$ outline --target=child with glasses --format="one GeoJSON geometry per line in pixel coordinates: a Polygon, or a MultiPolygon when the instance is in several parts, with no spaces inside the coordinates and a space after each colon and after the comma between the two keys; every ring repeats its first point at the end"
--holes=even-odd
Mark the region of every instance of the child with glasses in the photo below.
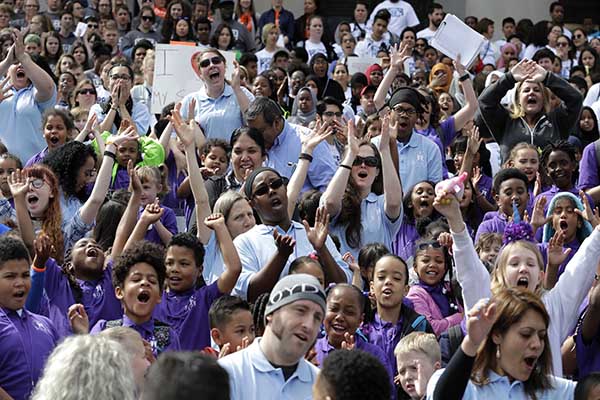
{"type": "Polygon", "coordinates": [[[413,263],[413,267],[418,277],[418,282],[410,288],[407,298],[412,301],[415,311],[425,316],[431,325],[437,337],[449,328],[460,323],[463,317],[461,305],[454,296],[450,283],[444,280],[445,276],[451,266],[451,260],[446,248],[440,245],[439,241],[421,240],[416,243],[415,257],[413,263]]]}

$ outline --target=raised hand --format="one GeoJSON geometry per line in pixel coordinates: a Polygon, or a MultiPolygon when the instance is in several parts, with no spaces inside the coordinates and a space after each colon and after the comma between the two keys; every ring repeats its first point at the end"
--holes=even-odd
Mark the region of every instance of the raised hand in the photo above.
{"type": "Polygon", "coordinates": [[[76,334],[87,334],[89,331],[89,318],[82,304],[74,304],[69,307],[67,314],[70,324],[72,331],[76,334]]]}
{"type": "Polygon", "coordinates": [[[536,82],[543,82],[546,78],[549,72],[546,70],[540,65],[534,62],[533,64],[534,64],[530,74],[530,79],[536,82]]]}
{"type": "Polygon", "coordinates": [[[523,59],[514,66],[510,71],[514,79],[518,82],[523,81],[530,78],[533,73],[535,69],[534,62],[527,59],[523,59]]]}
{"type": "Polygon", "coordinates": [[[149,226],[158,222],[164,213],[164,209],[160,207],[159,201],[157,198],[154,203],[147,204],[140,218],[141,221],[149,226]]]}
{"type": "Polygon", "coordinates": [[[579,193],[581,199],[584,206],[584,210],[582,211],[577,208],[574,209],[575,213],[584,219],[591,223],[594,228],[600,224],[600,217],[599,213],[598,208],[592,210],[589,200],[587,196],[584,192],[580,190],[579,193]]]}
{"type": "Polygon", "coordinates": [[[204,223],[207,227],[213,230],[217,230],[215,229],[220,226],[225,228],[225,220],[223,214],[219,213],[214,213],[216,214],[212,214],[205,218],[204,223]]]}
{"type": "Polygon", "coordinates": [[[18,62],[22,62],[26,58],[30,56],[25,52],[24,38],[23,35],[18,29],[13,29],[14,47],[14,56],[18,62]]]}
{"type": "Polygon", "coordinates": [[[117,135],[113,135],[108,137],[106,145],[114,144],[117,148],[118,147],[129,141],[136,141],[140,138],[137,133],[135,125],[131,124],[127,121],[123,120],[118,132],[117,135]],[[129,124],[126,128],[122,128],[124,123],[129,124]]]}
{"type": "Polygon", "coordinates": [[[462,55],[458,54],[456,60],[453,61],[453,64],[456,71],[458,72],[459,76],[461,76],[465,75],[466,71],[465,67],[462,65],[461,60],[461,56],[462,55]]]}
{"type": "Polygon", "coordinates": [[[178,103],[173,111],[172,110],[171,122],[176,133],[178,137],[184,146],[187,147],[194,144],[196,137],[201,137],[200,143],[204,143],[206,139],[204,134],[197,123],[193,119],[186,123],[183,119],[180,112],[181,108],[181,103],[178,103]]]}
{"type": "Polygon", "coordinates": [[[24,198],[26,193],[29,189],[29,185],[30,179],[24,174],[22,170],[17,169],[9,176],[8,180],[9,188],[14,199],[15,198],[24,198]]]}
{"type": "Polygon", "coordinates": [[[234,60],[233,62],[234,68],[232,75],[231,84],[232,88],[235,89],[240,89],[241,85],[241,74],[240,67],[238,62],[234,60]]]}
{"type": "Polygon", "coordinates": [[[479,129],[478,126],[474,125],[473,124],[473,128],[468,132],[467,147],[468,151],[473,155],[478,153],[481,145],[483,141],[480,137],[479,129]]]}
{"type": "Polygon", "coordinates": [[[438,237],[438,243],[443,246],[445,247],[451,252],[453,244],[453,239],[451,233],[447,232],[442,232],[438,237]]]}
{"type": "Polygon", "coordinates": [[[397,131],[397,124],[391,125],[390,117],[388,113],[382,119],[382,128],[380,138],[379,148],[379,152],[382,153],[389,151],[391,138],[390,131],[392,130],[397,131]]]}
{"type": "Polygon", "coordinates": [[[396,45],[393,46],[390,56],[390,66],[394,69],[396,73],[402,73],[404,70],[404,62],[410,57],[412,50],[406,43],[402,44],[402,42],[399,47],[396,45]]]}
{"type": "Polygon", "coordinates": [[[467,318],[467,336],[463,342],[463,350],[467,347],[469,351],[465,351],[466,355],[474,356],[481,343],[486,339],[496,319],[496,304],[488,299],[480,299],[469,312],[467,318]]]}
{"type": "Polygon", "coordinates": [[[544,213],[544,209],[547,202],[547,198],[541,195],[536,201],[533,208],[531,217],[528,222],[532,225],[534,232],[552,219],[552,216],[546,217],[544,213]]]}
{"type": "Polygon", "coordinates": [[[548,264],[553,266],[557,266],[561,265],[568,257],[572,250],[571,248],[563,248],[566,236],[566,233],[563,231],[556,231],[549,241],[547,251],[547,256],[548,264]]]}
{"type": "Polygon", "coordinates": [[[345,332],[344,337],[344,339],[341,344],[341,348],[345,350],[354,350],[356,345],[355,343],[355,339],[354,335],[349,332],[345,332]]]}
{"type": "Polygon", "coordinates": [[[220,359],[230,354],[231,352],[231,344],[228,342],[221,346],[220,349],[218,356],[218,359],[220,359]]]}
{"type": "Polygon", "coordinates": [[[50,257],[54,250],[52,243],[48,235],[43,232],[42,231],[34,241],[34,247],[35,253],[33,261],[33,265],[37,268],[43,269],[47,261],[50,257]]]}
{"type": "Polygon", "coordinates": [[[237,346],[236,351],[238,351],[242,350],[246,348],[251,344],[249,338],[246,336],[242,338],[242,340],[241,344],[237,346]]]}
{"type": "Polygon", "coordinates": [[[316,251],[321,250],[325,243],[328,236],[329,220],[329,215],[325,207],[319,207],[316,212],[315,221],[314,227],[310,227],[307,221],[303,220],[302,222],[305,228],[308,239],[311,244],[316,251]]]}
{"type": "Polygon", "coordinates": [[[195,98],[191,98],[191,99],[188,105],[188,111],[187,116],[188,116],[187,120],[188,122],[195,119],[195,114],[196,102],[195,98]]]}
{"type": "Polygon", "coordinates": [[[281,235],[275,228],[273,231],[273,235],[277,249],[278,253],[282,255],[287,258],[293,253],[296,242],[292,236],[288,235],[281,235]]]}
{"type": "Polygon", "coordinates": [[[455,195],[452,193],[443,192],[435,197],[433,205],[436,210],[441,214],[448,219],[454,216],[460,215],[461,212],[459,203],[455,195]]]}
{"type": "Polygon", "coordinates": [[[359,273],[360,275],[360,266],[356,262],[354,257],[350,252],[346,252],[342,257],[342,258],[348,265],[353,274],[359,273]]]}
{"type": "Polygon", "coordinates": [[[473,167],[472,178],[472,183],[474,190],[477,188],[478,184],[482,178],[482,171],[480,166],[475,166],[473,167]]]}
{"type": "Polygon", "coordinates": [[[129,190],[134,193],[138,195],[141,195],[142,189],[142,185],[140,179],[135,170],[135,165],[132,159],[128,161],[127,170],[130,182],[129,185],[129,190]]]}
{"type": "Polygon", "coordinates": [[[538,172],[536,172],[536,179],[534,185],[533,195],[536,196],[540,194],[541,194],[543,185],[542,186],[542,181],[541,174],[538,172]]]}
{"type": "Polygon", "coordinates": [[[315,147],[324,140],[330,135],[334,133],[334,129],[333,125],[327,123],[323,123],[320,117],[317,116],[314,128],[307,134],[302,136],[301,139],[302,148],[301,152],[311,154],[315,147]]]}

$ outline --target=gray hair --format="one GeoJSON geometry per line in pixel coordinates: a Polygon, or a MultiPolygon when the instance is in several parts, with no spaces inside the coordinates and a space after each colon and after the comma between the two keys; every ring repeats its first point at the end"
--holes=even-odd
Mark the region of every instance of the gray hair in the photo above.
{"type": "Polygon", "coordinates": [[[257,119],[261,114],[264,120],[267,124],[271,125],[277,120],[283,118],[283,114],[281,109],[279,105],[274,101],[270,98],[261,96],[252,101],[249,106],[245,113],[245,117],[246,121],[251,121],[257,119]]]}
{"type": "Polygon", "coordinates": [[[48,359],[41,378],[36,385],[32,400],[77,400],[91,398],[96,398],[106,400],[135,400],[135,385],[129,359],[123,347],[115,341],[102,336],[76,335],[66,339],[56,347],[48,359]]]}
{"type": "Polygon", "coordinates": [[[224,217],[225,221],[227,221],[232,208],[235,203],[241,200],[246,200],[246,197],[238,191],[230,190],[221,194],[219,198],[216,201],[213,208],[213,213],[221,213],[224,217]]]}

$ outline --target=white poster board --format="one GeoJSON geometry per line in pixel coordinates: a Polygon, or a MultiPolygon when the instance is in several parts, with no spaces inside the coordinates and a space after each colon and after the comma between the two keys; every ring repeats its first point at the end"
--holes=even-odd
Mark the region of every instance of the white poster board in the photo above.
{"type": "Polygon", "coordinates": [[[461,63],[468,68],[475,60],[479,54],[484,42],[485,38],[467,25],[459,18],[451,14],[447,14],[429,43],[435,48],[455,61],[460,53],[461,59],[461,63]]]}
{"type": "Polygon", "coordinates": [[[365,73],[368,67],[374,64],[378,64],[381,66],[382,62],[381,58],[369,57],[347,57],[346,62],[348,70],[350,76],[357,72],[365,73]]]}
{"type": "MultiPolygon", "coordinates": [[[[196,58],[203,48],[195,46],[162,44],[157,44],[155,50],[155,59],[154,80],[152,90],[152,95],[151,112],[160,114],[163,108],[170,103],[180,101],[188,94],[200,90],[203,83],[194,70],[194,63],[196,58]]],[[[230,79],[234,68],[233,63],[236,56],[236,52],[221,52],[226,59],[226,79],[230,79]]]]}

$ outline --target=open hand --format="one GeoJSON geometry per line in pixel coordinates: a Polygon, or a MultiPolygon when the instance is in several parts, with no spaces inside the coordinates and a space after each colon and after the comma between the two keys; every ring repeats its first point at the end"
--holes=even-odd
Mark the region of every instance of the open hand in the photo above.
{"type": "Polygon", "coordinates": [[[89,318],[82,304],[74,304],[69,307],[67,314],[70,324],[72,331],[76,334],[85,334],[89,333],[89,318]]]}

